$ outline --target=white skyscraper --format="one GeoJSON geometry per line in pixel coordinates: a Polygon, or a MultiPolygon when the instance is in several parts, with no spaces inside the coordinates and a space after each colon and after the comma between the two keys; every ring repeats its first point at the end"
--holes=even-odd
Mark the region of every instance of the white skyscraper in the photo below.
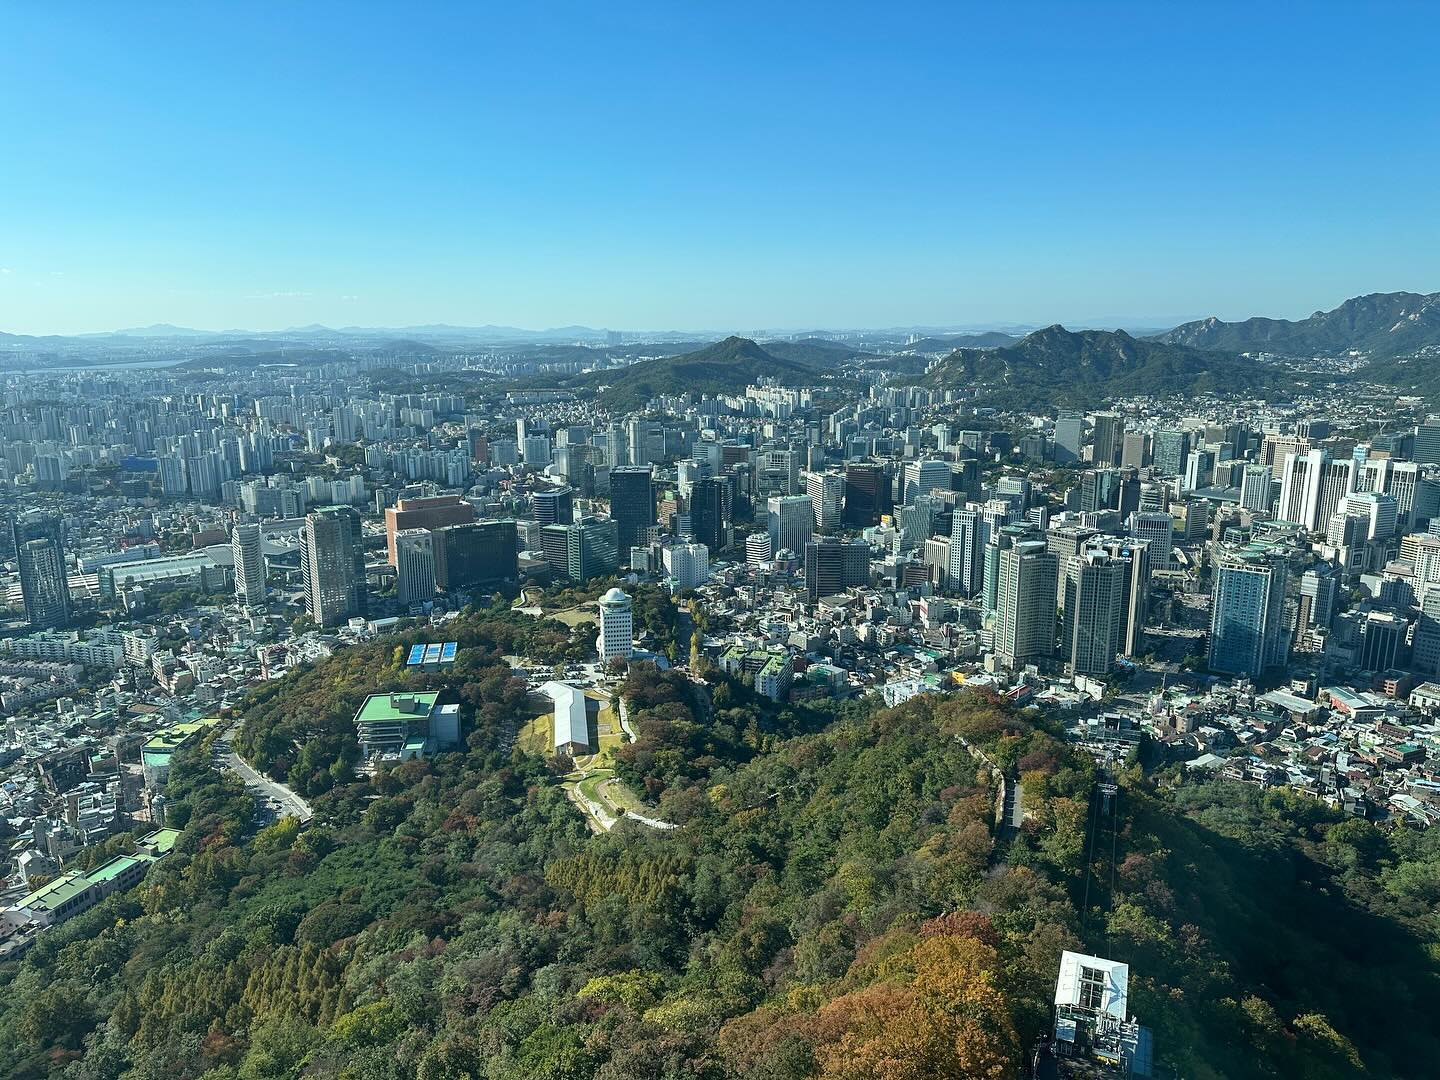
{"type": "Polygon", "coordinates": [[[841,524],[845,491],[845,481],[843,475],[836,473],[812,473],[806,473],[806,492],[812,502],[815,526],[822,530],[838,528],[841,524]]]}
{"type": "Polygon", "coordinates": [[[595,646],[603,664],[617,658],[629,660],[633,653],[633,624],[632,603],[630,597],[618,588],[612,588],[599,599],[599,631],[595,646]]]}
{"type": "Polygon", "coordinates": [[[903,493],[903,502],[912,503],[917,495],[928,495],[935,488],[951,490],[951,474],[949,464],[942,460],[926,460],[907,463],[905,467],[903,493]]]}
{"type": "Polygon", "coordinates": [[[1291,455],[1285,462],[1278,515],[1282,520],[1299,524],[1311,532],[1323,529],[1331,516],[1339,510],[1342,500],[1354,490],[1355,463],[1351,458],[1335,462],[1325,450],[1312,450],[1307,453],[1291,455]]]}
{"type": "Polygon", "coordinates": [[[1272,496],[1272,469],[1267,465],[1245,465],[1242,476],[1240,504],[1242,509],[1261,511],[1270,511],[1272,496]]]}
{"type": "Polygon", "coordinates": [[[768,518],[768,530],[772,553],[787,549],[798,554],[804,552],[804,546],[812,538],[814,521],[814,503],[808,495],[770,497],[767,502],[768,518]]]}
{"type": "Polygon", "coordinates": [[[253,606],[264,602],[266,589],[261,530],[257,524],[238,524],[232,531],[232,549],[234,561],[235,595],[240,603],[253,606]]]}
{"type": "Polygon", "coordinates": [[[403,604],[412,605],[431,600],[436,593],[435,564],[432,535],[429,530],[415,528],[399,530],[395,534],[396,566],[397,570],[397,597],[403,604]]]}

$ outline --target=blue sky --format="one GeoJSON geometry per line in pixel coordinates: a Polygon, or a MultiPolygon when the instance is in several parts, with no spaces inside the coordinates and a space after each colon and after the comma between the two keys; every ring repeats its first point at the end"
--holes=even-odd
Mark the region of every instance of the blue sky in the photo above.
{"type": "Polygon", "coordinates": [[[168,322],[205,328],[448,323],[716,329],[1067,322],[1267,314],[1297,317],[1368,291],[1440,290],[1440,117],[1436,97],[1440,9],[1421,5],[1013,4],[686,4],[6,4],[0,20],[0,331],[56,333],[168,322]]]}

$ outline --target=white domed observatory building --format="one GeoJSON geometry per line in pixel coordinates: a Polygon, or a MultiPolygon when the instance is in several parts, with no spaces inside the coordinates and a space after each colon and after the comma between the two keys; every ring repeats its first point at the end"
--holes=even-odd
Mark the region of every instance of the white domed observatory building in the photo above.
{"type": "Polygon", "coordinates": [[[599,600],[599,632],[595,643],[602,665],[618,658],[629,661],[633,653],[633,619],[631,598],[619,588],[611,588],[599,600]]]}

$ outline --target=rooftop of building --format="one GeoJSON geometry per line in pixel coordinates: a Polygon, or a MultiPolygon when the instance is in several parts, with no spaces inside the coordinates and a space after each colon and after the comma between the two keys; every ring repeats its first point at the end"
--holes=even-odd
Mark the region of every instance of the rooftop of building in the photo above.
{"type": "Polygon", "coordinates": [[[368,696],[356,715],[356,723],[377,723],[405,721],[429,715],[440,695],[440,691],[374,694],[368,696]]]}

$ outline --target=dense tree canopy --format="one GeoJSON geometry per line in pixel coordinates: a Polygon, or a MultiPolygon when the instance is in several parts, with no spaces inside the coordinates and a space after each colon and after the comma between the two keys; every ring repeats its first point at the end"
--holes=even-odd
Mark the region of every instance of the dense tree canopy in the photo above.
{"type": "MultiPolygon", "coordinates": [[[[252,827],[250,797],[210,766],[204,748],[177,754],[169,794],[182,841],[141,885],[43,935],[25,959],[0,966],[0,1075],[23,1077],[243,1080],[282,1077],[664,1080],[1008,1077],[1046,1020],[1060,950],[1084,947],[1131,963],[1134,1011],[1155,1030],[1159,1055],[1187,1077],[1413,1076],[1435,1057],[1437,839],[1343,819],[1312,800],[1175,776],[1124,774],[1114,884],[1083,898],[1092,769],[1038,716],[971,693],[824,714],[760,704],[743,687],[635,666],[627,686],[641,737],[622,769],[683,825],[662,833],[629,821],[593,837],[541,758],[501,755],[494,740],[524,705],[495,657],[523,649],[521,622],[480,612],[460,621],[472,658],[453,678],[474,721],[466,750],[357,779],[328,751],[311,763],[331,777],[314,783],[315,821],[252,827]],[[1015,839],[996,838],[993,767],[1020,775],[1030,819],[1015,839]]],[[[305,749],[370,685],[412,679],[377,648],[353,650],[257,692],[245,706],[247,745],[292,773],[305,749]]],[[[529,633],[566,634],[531,619],[529,633]]]]}

